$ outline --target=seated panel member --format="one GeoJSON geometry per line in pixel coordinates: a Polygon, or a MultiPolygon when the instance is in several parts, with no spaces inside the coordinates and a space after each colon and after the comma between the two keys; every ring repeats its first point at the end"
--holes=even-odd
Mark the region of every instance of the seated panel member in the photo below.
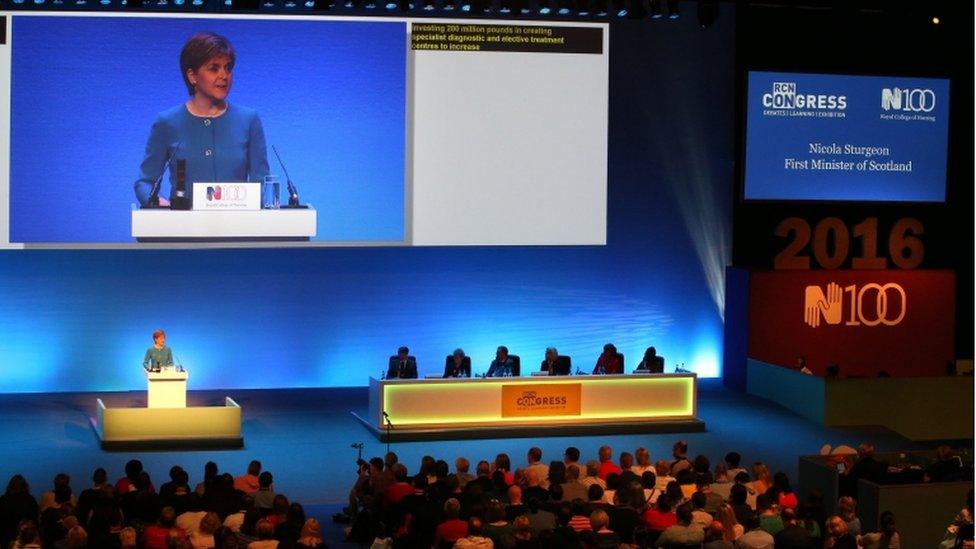
{"type": "Polygon", "coordinates": [[[664,358],[657,355],[655,346],[651,346],[646,349],[642,360],[637,367],[638,370],[646,370],[652,373],[663,373],[664,362],[664,358]]]}
{"type": "Polygon", "coordinates": [[[457,348],[446,359],[445,367],[443,377],[446,378],[471,377],[471,364],[470,357],[466,356],[462,348],[457,348]]]}
{"type": "Polygon", "coordinates": [[[397,355],[390,357],[386,379],[415,379],[419,376],[415,357],[409,355],[409,349],[405,346],[398,347],[397,355]]]}
{"type": "Polygon", "coordinates": [[[172,366],[174,363],[171,349],[165,345],[166,339],[165,333],[161,328],[153,332],[152,336],[154,344],[147,349],[144,356],[143,367],[147,369],[165,366],[172,366]]]}
{"type": "Polygon", "coordinates": [[[499,346],[496,351],[496,358],[492,361],[488,371],[485,377],[504,377],[513,376],[515,364],[513,359],[509,355],[508,348],[504,346],[499,346]]]}
{"type": "Polygon", "coordinates": [[[570,358],[567,356],[560,356],[555,347],[550,347],[546,349],[545,358],[542,362],[540,371],[547,372],[550,376],[563,375],[569,375],[571,367],[570,358]]]}
{"type": "Polygon", "coordinates": [[[617,351],[616,347],[611,343],[607,343],[603,349],[603,353],[600,355],[592,373],[595,374],[623,374],[623,366],[621,356],[617,351]]]}

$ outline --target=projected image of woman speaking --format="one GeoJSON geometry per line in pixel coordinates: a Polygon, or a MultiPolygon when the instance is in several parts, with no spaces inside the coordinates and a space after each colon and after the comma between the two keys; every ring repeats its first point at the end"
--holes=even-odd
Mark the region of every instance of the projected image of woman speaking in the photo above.
{"type": "MultiPolygon", "coordinates": [[[[269,172],[263,127],[256,111],[228,101],[236,58],[234,48],[225,37],[208,31],[192,36],[183,47],[179,58],[181,75],[190,97],[184,103],[160,113],[152,126],[135,188],[136,196],[142,206],[149,205],[153,186],[166,170],[171,161],[185,160],[187,192],[193,182],[228,182],[261,181],[269,172]]],[[[176,187],[176,170],[170,169],[170,199],[158,196],[158,206],[169,206],[176,187]]]]}

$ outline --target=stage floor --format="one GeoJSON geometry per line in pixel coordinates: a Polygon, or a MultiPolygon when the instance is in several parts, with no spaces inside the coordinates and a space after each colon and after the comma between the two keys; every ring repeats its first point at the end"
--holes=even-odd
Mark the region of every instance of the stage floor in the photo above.
{"type": "MultiPolygon", "coordinates": [[[[145,406],[145,392],[117,393],[73,393],[0,395],[0,482],[17,472],[26,475],[35,496],[48,489],[56,472],[68,472],[76,492],[87,486],[94,467],[105,467],[113,480],[121,476],[125,461],[135,457],[141,460],[157,485],[166,481],[169,468],[176,463],[187,469],[194,484],[200,480],[205,462],[215,460],[222,470],[241,475],[250,459],[258,459],[274,474],[277,490],[306,505],[332,505],[344,502],[356,469],[357,452],[350,445],[360,442],[365,444],[364,457],[380,456],[387,450],[350,413],[364,414],[367,407],[367,388],[190,391],[188,405],[220,405],[225,394],[242,405],[244,448],[235,450],[103,452],[88,420],[95,410],[95,398],[102,398],[108,406],[145,406]]],[[[799,454],[815,454],[824,443],[856,445],[864,440],[874,441],[880,451],[915,449],[916,445],[894,433],[883,429],[825,429],[777,405],[743,394],[727,391],[715,380],[700,380],[698,416],[707,426],[706,432],[504,439],[392,443],[392,448],[412,473],[424,454],[452,462],[460,454],[475,463],[507,451],[515,466],[524,464],[527,447],[538,444],[545,460],[560,459],[565,446],[578,445],[585,459],[595,458],[597,447],[609,443],[616,453],[647,447],[653,459],[668,458],[674,440],[687,440],[691,457],[703,452],[714,463],[730,450],[741,452],[744,464],[763,459],[772,471],[783,471],[796,480],[799,454]]]]}

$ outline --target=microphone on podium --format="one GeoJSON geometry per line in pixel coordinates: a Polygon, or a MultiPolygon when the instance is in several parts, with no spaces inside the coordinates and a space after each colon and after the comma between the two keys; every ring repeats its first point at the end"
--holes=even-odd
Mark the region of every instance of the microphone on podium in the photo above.
{"type": "Polygon", "coordinates": [[[177,153],[181,147],[182,142],[178,142],[166,161],[162,170],[153,183],[146,204],[143,208],[159,208],[159,195],[163,176],[169,168],[175,158],[177,153]]]}
{"type": "Polygon", "coordinates": [[[272,145],[272,149],[285,175],[286,181],[286,185],[289,195],[288,206],[282,206],[282,208],[296,208],[301,209],[309,206],[300,204],[300,201],[297,189],[291,180],[286,168],[276,147],[277,146],[272,145]]]}

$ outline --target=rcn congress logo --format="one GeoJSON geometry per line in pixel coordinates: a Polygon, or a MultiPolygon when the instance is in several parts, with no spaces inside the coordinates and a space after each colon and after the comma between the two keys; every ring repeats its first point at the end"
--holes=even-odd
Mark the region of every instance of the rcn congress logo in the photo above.
{"type": "Polygon", "coordinates": [[[823,93],[809,93],[805,90],[799,91],[796,82],[773,82],[771,91],[763,94],[761,100],[765,116],[801,116],[839,118],[846,116],[847,100],[847,95],[823,93]]]}
{"type": "Polygon", "coordinates": [[[836,283],[829,283],[825,289],[818,285],[810,285],[805,288],[803,314],[804,322],[812,328],[818,328],[822,321],[829,325],[860,326],[875,327],[880,325],[893,326],[900,324],[904,320],[907,310],[907,297],[904,288],[897,283],[853,285],[842,287],[836,283]]]}
{"type": "Polygon", "coordinates": [[[242,201],[247,199],[247,188],[242,185],[214,185],[212,186],[207,186],[207,200],[215,202],[228,201],[242,201]]]}

